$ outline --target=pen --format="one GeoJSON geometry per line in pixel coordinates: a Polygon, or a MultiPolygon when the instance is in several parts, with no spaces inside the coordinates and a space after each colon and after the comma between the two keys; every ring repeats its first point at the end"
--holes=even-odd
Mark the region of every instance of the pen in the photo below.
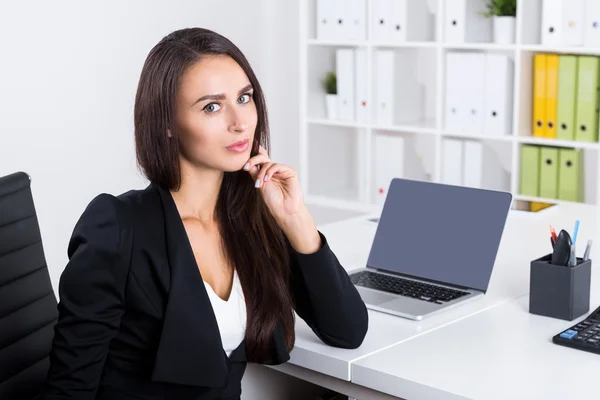
{"type": "Polygon", "coordinates": [[[583,258],[583,261],[585,261],[589,260],[590,250],[591,250],[592,240],[588,240],[585,250],[583,258]]]}
{"type": "Polygon", "coordinates": [[[572,267],[576,266],[576,247],[574,243],[571,245],[570,252],[570,256],[568,266],[572,267]]]}
{"type": "Polygon", "coordinates": [[[555,231],[553,227],[552,226],[551,224],[550,227],[551,236],[553,240],[553,244],[555,244],[557,239],[557,236],[555,231]]]}
{"type": "Polygon", "coordinates": [[[575,225],[573,236],[573,244],[576,244],[576,241],[578,232],[579,224],[579,220],[576,220],[575,225]]]}

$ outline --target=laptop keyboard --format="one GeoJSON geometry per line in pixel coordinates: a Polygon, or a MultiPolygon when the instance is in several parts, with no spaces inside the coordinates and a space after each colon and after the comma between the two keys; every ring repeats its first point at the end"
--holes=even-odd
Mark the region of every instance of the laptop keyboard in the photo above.
{"type": "Polygon", "coordinates": [[[368,271],[361,271],[349,276],[353,284],[364,287],[413,298],[434,303],[441,304],[444,302],[448,302],[469,294],[468,292],[447,288],[425,283],[397,277],[375,273],[368,271]]]}

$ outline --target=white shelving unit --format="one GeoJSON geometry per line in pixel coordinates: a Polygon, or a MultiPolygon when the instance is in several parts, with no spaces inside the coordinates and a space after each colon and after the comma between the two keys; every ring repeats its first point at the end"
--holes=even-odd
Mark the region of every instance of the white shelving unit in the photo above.
{"type": "MultiPolygon", "coordinates": [[[[405,154],[411,153],[405,169],[405,177],[440,182],[442,174],[442,139],[455,138],[478,141],[496,152],[504,169],[510,176],[509,184],[504,188],[514,194],[514,209],[528,209],[529,202],[564,203],[555,199],[546,199],[520,195],[518,191],[520,180],[520,145],[530,144],[581,149],[584,153],[585,192],[584,203],[597,205],[600,201],[600,164],[598,160],[600,144],[596,143],[539,138],[532,136],[533,55],[537,53],[582,54],[600,55],[600,48],[570,47],[554,48],[540,45],[540,35],[542,0],[517,0],[516,44],[475,43],[451,44],[444,41],[444,0],[413,0],[427,2],[435,17],[428,40],[397,43],[379,43],[368,40],[372,37],[371,17],[373,0],[366,0],[367,40],[358,42],[344,41],[324,41],[316,38],[316,0],[300,0],[300,149],[300,176],[307,202],[321,205],[361,211],[372,211],[380,208],[374,202],[373,187],[373,138],[379,134],[400,135],[406,139],[405,154]],[[421,87],[419,103],[424,119],[417,121],[405,121],[398,117],[392,126],[381,126],[375,122],[371,112],[366,122],[330,121],[325,118],[325,94],[319,81],[327,71],[335,71],[335,51],[339,48],[363,48],[367,50],[368,102],[373,105],[373,74],[374,52],[379,49],[393,49],[400,63],[396,63],[395,75],[404,84],[421,87]],[[512,133],[502,136],[479,135],[446,131],[444,120],[446,54],[451,51],[478,52],[506,54],[513,62],[514,72],[512,111],[512,133]]],[[[395,101],[412,108],[411,98],[404,98],[396,90],[395,101]]]]}

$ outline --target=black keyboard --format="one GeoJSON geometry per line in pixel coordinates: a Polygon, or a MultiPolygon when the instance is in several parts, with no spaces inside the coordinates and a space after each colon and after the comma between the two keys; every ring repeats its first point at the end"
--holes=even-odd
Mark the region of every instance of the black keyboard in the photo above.
{"type": "Polygon", "coordinates": [[[587,318],[566,330],[558,334],[553,337],[553,342],[557,344],[589,352],[600,354],[600,306],[587,317],[587,318]]]}
{"type": "Polygon", "coordinates": [[[349,275],[353,284],[364,287],[413,298],[438,304],[443,304],[443,302],[448,302],[469,294],[468,292],[443,287],[435,285],[392,276],[375,273],[368,271],[362,271],[349,275]]]}

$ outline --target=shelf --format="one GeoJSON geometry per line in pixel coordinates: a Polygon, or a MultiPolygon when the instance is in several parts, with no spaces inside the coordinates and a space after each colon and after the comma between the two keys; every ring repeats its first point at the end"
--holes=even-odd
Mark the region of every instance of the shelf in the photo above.
{"type": "Polygon", "coordinates": [[[420,42],[416,41],[412,42],[409,41],[405,42],[388,43],[380,42],[376,42],[371,44],[372,47],[379,48],[436,48],[441,43],[433,41],[422,41],[420,42]]]}
{"type": "Polygon", "coordinates": [[[521,45],[520,47],[521,51],[539,52],[548,53],[572,54],[585,55],[600,55],[600,48],[580,47],[553,47],[542,45],[521,45]]]}
{"type": "Polygon", "coordinates": [[[516,45],[504,45],[492,43],[442,43],[443,48],[451,50],[478,50],[501,51],[514,51],[517,49],[516,45]]]}
{"type": "Polygon", "coordinates": [[[444,131],[441,131],[440,134],[445,137],[452,137],[469,139],[480,140],[498,141],[505,142],[513,142],[513,136],[507,135],[502,136],[498,135],[488,135],[464,133],[444,131]]]}
{"type": "Polygon", "coordinates": [[[351,47],[366,47],[370,45],[366,42],[342,41],[332,40],[312,39],[308,39],[306,43],[310,46],[328,46],[351,47]]]}
{"type": "Polygon", "coordinates": [[[575,148],[596,150],[600,149],[600,143],[590,142],[575,141],[552,139],[535,137],[531,136],[517,136],[517,141],[521,143],[552,146],[561,147],[575,148]]]}
{"type": "Polygon", "coordinates": [[[358,128],[367,128],[368,126],[367,124],[350,121],[337,120],[317,119],[309,119],[307,122],[314,125],[331,126],[339,127],[358,128]]]}
{"type": "Polygon", "coordinates": [[[565,204],[584,205],[587,203],[582,202],[578,202],[568,201],[556,199],[543,198],[531,196],[527,196],[518,194],[514,194],[513,199],[515,200],[544,203],[551,204],[557,204],[555,205],[565,204]]]}
{"type": "Polygon", "coordinates": [[[436,122],[433,120],[427,120],[423,121],[419,121],[414,123],[399,124],[393,125],[382,125],[376,124],[372,125],[372,129],[376,130],[385,131],[395,132],[418,133],[428,134],[435,135],[439,133],[438,129],[436,127],[436,122]]]}

